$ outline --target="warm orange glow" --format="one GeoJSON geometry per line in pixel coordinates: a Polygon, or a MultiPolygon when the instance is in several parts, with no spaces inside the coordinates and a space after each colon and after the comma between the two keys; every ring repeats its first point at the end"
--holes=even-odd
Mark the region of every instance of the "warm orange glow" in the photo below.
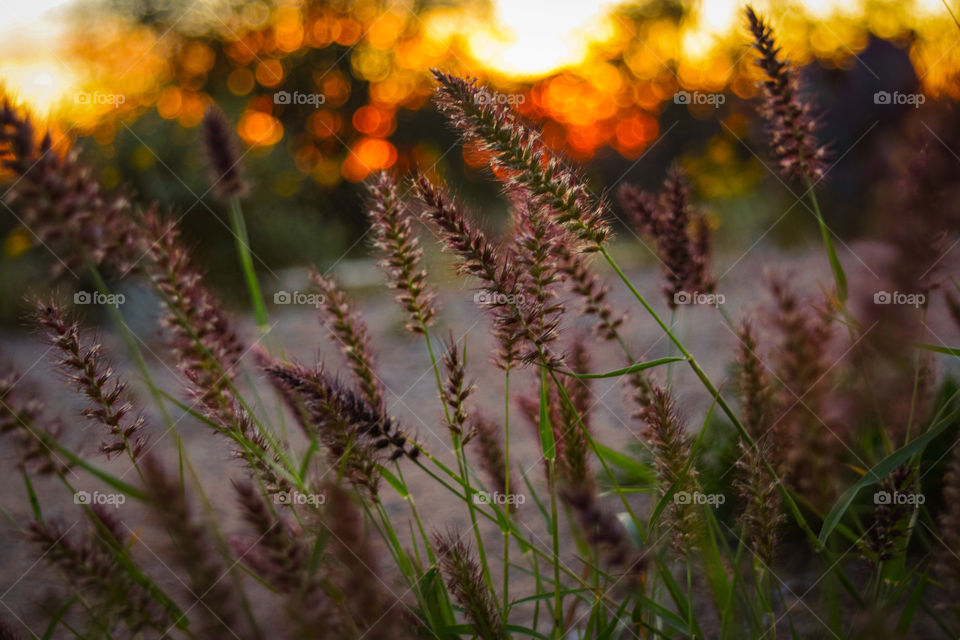
{"type": "Polygon", "coordinates": [[[238,126],[238,132],[240,136],[249,146],[272,146],[281,140],[283,136],[283,127],[280,122],[268,114],[256,111],[248,111],[242,117],[238,126]]]}
{"type": "Polygon", "coordinates": [[[352,182],[360,182],[374,171],[391,167],[397,162],[397,150],[391,143],[381,139],[373,138],[362,138],[352,149],[344,163],[342,171],[343,177],[352,182]]]}
{"type": "Polygon", "coordinates": [[[392,113],[377,108],[372,106],[363,106],[354,113],[353,120],[353,125],[356,130],[369,136],[382,137],[386,137],[393,133],[395,126],[395,121],[392,113]]]}
{"type": "Polygon", "coordinates": [[[261,62],[257,65],[256,72],[256,79],[259,84],[265,87],[275,87],[282,82],[284,76],[283,65],[277,60],[269,59],[261,62]]]}
{"type": "MultiPolygon", "coordinates": [[[[201,11],[191,18],[191,30],[164,33],[108,15],[79,20],[68,35],[45,47],[0,47],[2,79],[10,93],[61,124],[107,145],[113,141],[120,120],[131,120],[150,109],[189,128],[198,124],[216,86],[247,101],[236,128],[247,145],[272,146],[285,136],[279,118],[302,118],[289,141],[300,178],[308,174],[319,184],[333,184],[342,179],[359,180],[378,168],[422,166],[425,149],[396,147],[387,141],[397,129],[397,115],[428,106],[434,85],[428,69],[438,67],[475,76],[502,93],[513,107],[542,128],[544,144],[575,158],[587,160],[606,147],[628,158],[638,158],[659,136],[658,116],[677,91],[723,92],[745,98],[754,97],[759,72],[748,55],[741,0],[712,0],[685,4],[682,15],[669,11],[638,12],[634,6],[605,0],[493,0],[489,3],[425,4],[416,16],[401,4],[387,6],[365,1],[321,6],[301,0],[246,3],[223,23],[201,11]],[[294,89],[303,56],[331,47],[308,72],[314,74],[299,90],[323,96],[312,110],[276,108],[273,92],[294,89]]],[[[939,0],[800,0],[788,6],[771,0],[756,0],[753,4],[772,21],[785,54],[800,65],[816,60],[827,66],[849,67],[874,37],[890,39],[906,49],[927,95],[960,98],[958,30],[939,0]]],[[[488,159],[468,145],[463,154],[468,166],[489,167],[488,159]]],[[[722,113],[710,105],[689,104],[693,117],[711,119],[722,113]]]]}

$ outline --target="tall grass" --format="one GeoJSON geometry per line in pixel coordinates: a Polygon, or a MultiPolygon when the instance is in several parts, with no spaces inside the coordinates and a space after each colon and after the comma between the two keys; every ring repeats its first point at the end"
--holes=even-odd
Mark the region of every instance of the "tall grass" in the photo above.
{"type": "MultiPolygon", "coordinates": [[[[238,154],[223,115],[211,110],[203,126],[216,188],[228,210],[259,335],[249,343],[203,280],[174,223],[158,211],[102,189],[75,152],[58,156],[46,136],[38,141],[28,116],[7,103],[0,112],[3,164],[15,177],[10,204],[60,259],[57,268],[87,272],[102,296],[115,295],[106,284],[128,278],[148,283],[160,305],[158,323],[182,388],[170,391],[153,379],[140,341],[117,310],[113,319],[137,371],[116,371],[105,349],[56,298],[39,300],[32,320],[48,339],[65,385],[86,399],[82,415],[100,431],[99,455],[126,457],[133,479],[71,446],[48,405],[59,389],[55,380],[35,394],[14,370],[0,380],[0,434],[14,451],[29,513],[3,512],[63,581],[42,625],[0,611],[0,637],[163,638],[767,638],[956,637],[960,630],[960,501],[957,385],[935,371],[934,359],[960,356],[926,331],[931,296],[945,288],[951,309],[960,308],[942,273],[917,266],[941,261],[916,247],[956,229],[944,199],[956,177],[929,146],[904,176],[925,189],[905,192],[903,206],[924,221],[910,230],[895,226],[885,239],[896,253],[883,282],[921,302],[912,307],[889,303],[877,288],[850,288],[814,192],[829,167],[793,68],[782,58],[770,27],[749,8],[746,17],[766,80],[765,118],[771,131],[771,155],[786,178],[804,182],[834,277],[833,291],[812,299],[779,275],[755,284],[771,291],[764,313],[720,311],[738,346],[731,355],[733,385],[713,380],[654,300],[644,296],[610,253],[610,203],[593,195],[582,175],[543,145],[538,132],[474,81],[436,71],[438,104],[458,133],[485,152],[511,203],[512,230],[492,239],[445,188],[424,177],[379,176],[369,185],[368,210],[378,256],[411,337],[427,355],[448,445],[421,442],[389,409],[368,328],[350,297],[331,276],[313,273],[321,319],[348,366],[341,375],[328,363],[296,361],[276,342],[262,343],[269,323],[246,232],[238,154]],[[501,379],[474,381],[474,351],[450,335],[420,245],[423,226],[449,255],[454,272],[473,286],[490,322],[501,379]],[[617,451],[593,428],[594,380],[621,379],[635,406],[636,447],[617,451]],[[177,413],[204,427],[237,460],[231,483],[199,482],[196,455],[179,440],[177,413]],[[610,305],[611,285],[629,290],[642,321],[658,328],[677,355],[641,362],[624,331],[628,316],[610,305]],[[515,424],[526,420],[536,435],[541,463],[523,471],[510,456],[515,424]],[[710,409],[693,414],[666,368],[688,366],[710,409]],[[475,383],[504,393],[502,422],[473,399],[475,383]],[[432,512],[439,493],[459,509],[462,528],[450,527],[432,512]],[[215,517],[208,493],[234,495],[234,518],[215,517]],[[132,375],[149,388],[156,411],[142,407],[127,386],[132,375]],[[616,363],[592,357],[601,341],[622,351],[616,363]],[[432,494],[419,496],[407,481],[412,473],[432,481],[432,494]],[[577,314],[594,322],[593,337],[569,329],[577,314]],[[853,300],[878,302],[855,313],[853,300]],[[86,493],[88,475],[103,491],[86,493]]],[[[664,269],[664,303],[672,314],[687,314],[689,302],[719,305],[720,284],[710,271],[710,231],[681,170],[673,169],[657,195],[624,186],[618,199],[635,231],[651,240],[664,269]]]]}

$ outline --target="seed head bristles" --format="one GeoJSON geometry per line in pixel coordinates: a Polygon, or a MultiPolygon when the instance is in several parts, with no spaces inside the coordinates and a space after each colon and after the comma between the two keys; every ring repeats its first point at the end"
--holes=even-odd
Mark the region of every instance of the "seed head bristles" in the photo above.
{"type": "Polygon", "coordinates": [[[273,587],[284,593],[291,593],[309,586],[308,582],[313,580],[312,572],[309,567],[310,559],[310,552],[279,517],[272,512],[252,483],[245,481],[233,481],[233,485],[237,494],[243,517],[255,536],[257,541],[253,547],[244,550],[243,561],[248,564],[273,587]]]}
{"type": "Polygon", "coordinates": [[[606,301],[610,288],[601,283],[598,277],[588,266],[584,255],[573,250],[561,241],[556,246],[559,263],[559,270],[570,284],[572,291],[583,298],[582,314],[594,316],[597,320],[596,333],[604,340],[611,341],[616,339],[620,328],[627,318],[626,314],[616,315],[606,301]]]}
{"type": "Polygon", "coordinates": [[[218,412],[202,409],[203,413],[223,431],[228,432],[232,429],[236,429],[235,433],[228,433],[235,441],[240,440],[234,448],[233,457],[244,461],[252,472],[256,475],[266,492],[271,495],[290,491],[291,486],[289,480],[277,470],[283,467],[282,451],[276,450],[283,447],[283,443],[272,443],[261,431],[250,414],[238,401],[228,411],[218,412]]]}
{"type": "Polygon", "coordinates": [[[465,344],[462,354],[451,332],[446,343],[446,347],[442,360],[447,373],[447,379],[442,387],[442,399],[449,411],[450,416],[448,426],[452,433],[463,438],[464,443],[470,439],[472,433],[465,433],[465,427],[467,420],[466,401],[475,386],[466,381],[465,363],[466,351],[465,344]]]}
{"type": "Polygon", "coordinates": [[[760,358],[758,341],[752,323],[745,319],[742,323],[738,333],[739,343],[737,366],[737,381],[743,405],[743,423],[753,440],[759,440],[765,436],[773,420],[772,394],[766,369],[760,358]]]}
{"type": "MultiPolygon", "coordinates": [[[[470,417],[470,434],[476,443],[474,447],[479,461],[479,467],[484,471],[491,486],[501,494],[506,494],[506,476],[508,472],[506,465],[501,430],[496,424],[478,412],[473,412],[470,417]]],[[[516,507],[516,503],[508,502],[508,506],[513,511],[516,507]]],[[[515,487],[519,486],[513,480],[512,472],[510,486],[515,487]]]]}
{"type": "Polygon", "coordinates": [[[661,387],[653,387],[650,409],[645,412],[647,423],[645,437],[653,453],[655,465],[659,479],[661,497],[675,484],[679,484],[666,513],[668,528],[673,531],[674,549],[679,555],[686,555],[696,547],[700,533],[701,518],[697,512],[699,507],[690,500],[677,499],[677,496],[693,496],[698,490],[697,474],[695,465],[688,465],[691,457],[691,444],[669,392],[661,387]]]}
{"type": "MultiPolygon", "coordinates": [[[[867,557],[876,562],[885,562],[897,557],[906,550],[910,525],[910,518],[914,510],[913,505],[895,501],[877,503],[874,508],[874,523],[862,541],[862,547],[867,557]]],[[[909,493],[916,484],[916,474],[910,466],[903,465],[891,472],[882,483],[882,490],[891,495],[900,495],[909,493]]]]}
{"type": "MultiPolygon", "coordinates": [[[[589,467],[589,442],[580,422],[589,429],[592,403],[592,394],[587,380],[565,377],[562,381],[572,404],[572,408],[566,402],[561,403],[558,393],[554,392],[557,416],[561,421],[558,429],[557,470],[560,497],[572,508],[588,542],[599,549],[605,562],[609,565],[625,572],[631,579],[636,578],[644,564],[630,542],[623,526],[612,513],[601,506],[589,467]]],[[[584,342],[578,339],[573,342],[568,358],[571,370],[577,373],[585,373],[591,369],[584,342]]]]}
{"type": "Polygon", "coordinates": [[[215,298],[203,285],[200,273],[191,266],[189,253],[180,243],[177,225],[163,221],[153,210],[145,216],[145,225],[152,240],[145,270],[164,300],[166,311],[162,323],[170,336],[170,347],[188,383],[188,392],[200,406],[200,410],[219,431],[235,440],[242,439],[252,442],[260,451],[250,451],[241,444],[234,452],[236,457],[243,459],[268,487],[275,491],[284,491],[288,483],[266,460],[270,455],[279,460],[279,452],[272,451],[234,391],[232,386],[244,348],[232,328],[229,319],[215,298]]]}
{"type": "Polygon", "coordinates": [[[382,450],[391,449],[389,459],[395,460],[402,456],[416,458],[418,450],[392,418],[338,381],[331,379],[322,372],[297,365],[274,363],[264,368],[266,373],[289,391],[309,414],[310,422],[307,426],[326,448],[330,463],[341,470],[352,483],[367,490],[371,496],[376,496],[380,475],[376,465],[382,458],[382,450]]]}
{"type": "Polygon", "coordinates": [[[77,390],[88,398],[89,406],[82,411],[84,416],[103,425],[115,439],[111,442],[102,442],[99,450],[109,458],[111,454],[126,451],[135,459],[141,454],[148,439],[140,433],[145,421],[142,415],[132,415],[133,405],[129,400],[125,382],[115,376],[115,372],[103,354],[102,345],[95,343],[85,343],[81,342],[79,322],[68,322],[57,304],[52,301],[45,303],[37,300],[35,319],[38,325],[45,329],[50,342],[60,354],[57,364],[77,390]]]}
{"type": "Polygon", "coordinates": [[[162,322],[170,337],[170,347],[181,371],[193,387],[193,392],[205,407],[214,411],[229,411],[233,404],[233,395],[230,388],[240,357],[244,350],[227,317],[212,294],[203,286],[201,274],[191,266],[189,253],[179,241],[179,233],[175,224],[164,221],[152,210],[144,219],[151,242],[146,271],[163,298],[167,310],[162,322]]]}
{"type": "Polygon", "coordinates": [[[367,401],[377,410],[383,412],[386,408],[382,387],[374,371],[367,327],[345,295],[333,279],[315,272],[310,275],[313,282],[322,296],[321,308],[324,319],[332,333],[331,338],[338,346],[346,359],[349,367],[354,374],[367,401]]]}
{"type": "Polygon", "coordinates": [[[61,156],[52,147],[52,140],[49,133],[37,144],[29,117],[22,115],[7,101],[0,108],[0,165],[19,177],[7,193],[7,201],[30,230],[60,258],[55,266],[56,274],[82,266],[88,260],[97,266],[103,263],[123,272],[139,257],[144,247],[142,235],[133,220],[130,200],[126,195],[106,193],[94,176],[93,170],[81,163],[77,149],[71,149],[61,156]]]}
{"type": "Polygon", "coordinates": [[[648,422],[648,418],[653,406],[653,389],[655,385],[651,379],[643,375],[643,372],[635,372],[627,377],[625,384],[628,393],[633,401],[636,405],[636,409],[632,415],[633,418],[645,424],[648,422]]]}
{"type": "Polygon", "coordinates": [[[670,170],[664,184],[664,189],[658,200],[628,185],[621,187],[619,194],[621,203],[640,232],[651,238],[656,244],[658,256],[662,264],[667,281],[664,291],[670,308],[677,308],[679,293],[712,293],[716,285],[708,273],[710,246],[709,226],[704,216],[696,212],[691,203],[690,191],[685,174],[681,168],[675,167],[670,170]]]}
{"type": "Polygon", "coordinates": [[[20,376],[8,369],[0,379],[0,435],[8,434],[15,440],[19,456],[18,465],[21,469],[30,470],[41,475],[55,474],[60,475],[66,473],[71,466],[53,451],[51,445],[59,436],[61,429],[59,423],[48,421],[43,414],[44,403],[39,399],[14,390],[20,383],[20,376]]]}
{"type": "Polygon", "coordinates": [[[530,128],[513,112],[497,100],[487,100],[486,96],[495,94],[477,85],[476,80],[469,80],[434,70],[433,75],[440,84],[437,94],[438,106],[450,119],[456,129],[466,138],[479,143],[481,149],[490,153],[496,166],[505,170],[507,186],[518,186],[529,192],[534,204],[552,211],[557,221],[585,243],[585,250],[599,250],[609,237],[609,226],[605,219],[606,205],[602,202],[596,204],[587,192],[582,176],[565,166],[561,160],[544,146],[538,133],[530,128]]]}
{"type": "Polygon", "coordinates": [[[758,345],[752,325],[745,319],[738,333],[740,341],[737,365],[737,383],[742,401],[744,426],[755,442],[752,447],[741,440],[739,458],[737,462],[739,473],[732,484],[745,505],[740,520],[746,545],[766,567],[773,561],[778,538],[778,530],[785,517],[781,509],[781,498],[778,488],[779,480],[770,474],[764,462],[776,465],[773,455],[778,451],[778,430],[771,428],[773,417],[772,396],[767,374],[758,354],[758,345]]]}
{"type": "MultiPolygon", "coordinates": [[[[535,350],[538,343],[543,344],[542,337],[526,321],[530,314],[524,308],[527,302],[514,253],[502,251],[471,225],[455,202],[449,201],[423,176],[419,176],[414,185],[420,199],[426,205],[422,215],[437,226],[444,249],[457,256],[457,273],[478,278],[489,299],[485,306],[491,310],[501,349],[500,366],[508,369],[517,355],[528,355],[535,350]]],[[[558,358],[547,352],[548,361],[556,362],[558,358]]]]}
{"type": "Polygon", "coordinates": [[[202,138],[212,170],[211,178],[214,189],[223,200],[228,200],[235,196],[242,195],[246,190],[246,185],[242,179],[240,163],[236,140],[223,113],[216,106],[209,106],[202,120],[202,138]]]}
{"type": "Polygon", "coordinates": [[[485,584],[479,563],[473,558],[471,551],[455,531],[450,531],[445,534],[434,532],[434,540],[437,551],[440,568],[449,590],[458,604],[463,608],[468,619],[474,624],[478,637],[488,640],[504,640],[506,636],[503,630],[495,596],[485,584]]]}
{"type": "Polygon", "coordinates": [[[377,465],[380,454],[373,439],[366,437],[366,430],[374,431],[377,437],[387,438],[389,447],[391,436],[385,427],[390,423],[379,424],[379,420],[371,424],[362,400],[334,381],[328,380],[320,374],[295,365],[277,365],[266,368],[267,374],[275,378],[297,396],[309,412],[311,421],[308,426],[326,450],[328,462],[343,477],[375,498],[378,492],[380,475],[377,465]]]}
{"type": "Polygon", "coordinates": [[[530,362],[537,360],[540,353],[549,352],[549,346],[557,337],[557,330],[563,310],[555,290],[559,277],[558,256],[557,247],[564,239],[563,229],[553,224],[544,214],[544,210],[517,194],[514,199],[514,221],[513,244],[514,262],[523,297],[516,302],[523,316],[523,324],[529,328],[530,338],[534,348],[521,356],[524,360],[530,362]]]}
{"type": "Polygon", "coordinates": [[[799,84],[797,73],[788,60],[781,58],[780,49],[774,40],[772,28],[759,17],[751,6],[745,9],[749,29],[754,39],[753,47],[761,54],[756,63],[765,73],[763,105],[759,111],[768,124],[770,152],[784,178],[805,178],[813,185],[822,178],[826,169],[825,162],[829,154],[826,148],[820,145],[815,136],[818,127],[810,105],[799,96],[799,84]]]}
{"type": "Polygon", "coordinates": [[[323,589],[322,576],[316,567],[312,567],[311,550],[305,539],[274,514],[252,484],[246,482],[234,483],[244,518],[257,540],[251,544],[234,541],[235,553],[254,573],[272,587],[284,595],[284,611],[299,638],[316,637],[316,628],[332,629],[341,624],[336,617],[333,604],[323,589]]]}
{"type": "Polygon", "coordinates": [[[422,333],[424,327],[432,324],[435,314],[435,294],[426,284],[426,271],[420,267],[423,251],[412,228],[412,217],[398,196],[395,182],[386,172],[379,174],[377,181],[368,187],[371,198],[368,212],[375,235],[375,246],[382,252],[383,257],[378,264],[387,272],[390,287],[398,291],[397,300],[409,317],[405,327],[413,333],[422,333]]]}
{"type": "MultiPolygon", "coordinates": [[[[565,376],[561,381],[572,403],[561,402],[558,391],[551,391],[557,396],[556,401],[561,422],[558,426],[559,440],[561,444],[558,450],[557,463],[558,476],[562,484],[578,491],[582,490],[593,494],[593,482],[589,472],[588,458],[589,444],[583,426],[589,428],[592,403],[590,386],[587,381],[565,376]]],[[[590,368],[585,346],[581,340],[575,340],[568,356],[571,368],[575,373],[586,373],[590,368]]]]}
{"type": "Polygon", "coordinates": [[[640,190],[628,183],[623,183],[618,191],[617,196],[627,216],[629,222],[639,233],[655,239],[661,232],[662,226],[660,204],[655,196],[647,191],[640,190]]]}
{"type": "Polygon", "coordinates": [[[240,599],[233,580],[228,577],[229,568],[225,564],[207,527],[194,519],[182,486],[168,475],[157,459],[151,456],[144,456],[142,463],[145,479],[145,486],[150,496],[149,504],[155,516],[170,537],[172,557],[188,576],[189,590],[201,605],[192,609],[203,619],[194,632],[199,638],[222,638],[229,634],[245,635],[245,625],[240,614],[240,599]]]}
{"type": "Polygon", "coordinates": [[[151,630],[151,635],[158,633],[162,636],[172,623],[162,610],[157,607],[150,593],[130,578],[113,556],[118,548],[113,544],[126,540],[103,541],[94,534],[86,534],[80,542],[75,541],[60,525],[48,521],[44,523],[32,522],[29,526],[29,535],[32,542],[38,545],[43,560],[61,571],[71,586],[91,604],[97,607],[100,615],[108,619],[122,621],[132,636],[151,630]]]}

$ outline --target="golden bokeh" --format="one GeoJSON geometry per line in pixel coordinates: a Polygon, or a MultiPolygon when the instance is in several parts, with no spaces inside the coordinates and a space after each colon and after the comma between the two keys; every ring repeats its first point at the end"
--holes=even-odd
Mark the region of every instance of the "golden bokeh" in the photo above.
{"type": "MultiPolygon", "coordinates": [[[[423,165],[424,149],[399,148],[389,139],[397,128],[398,112],[422,108],[430,100],[433,84],[429,71],[432,66],[475,76],[506,94],[521,113],[542,125],[546,144],[584,160],[608,146],[626,158],[636,158],[659,136],[658,114],[678,90],[727,91],[746,99],[754,95],[759,72],[751,63],[740,1],[706,0],[688,3],[682,16],[642,4],[528,1],[429,5],[415,14],[412,3],[384,5],[368,0],[321,7],[299,0],[253,2],[227,15],[192,23],[198,35],[165,33],[103,17],[75,29],[62,45],[71,59],[70,72],[47,59],[6,64],[3,75],[11,91],[43,115],[50,112],[60,125],[107,140],[109,130],[153,108],[163,118],[196,127],[211,99],[207,84],[215,79],[245,104],[236,128],[244,143],[261,148],[286,143],[299,171],[325,186],[342,179],[360,181],[379,168],[423,165]],[[274,100],[274,92],[284,89],[299,55],[331,47],[335,63],[311,68],[312,87],[323,100],[295,132],[280,123],[285,105],[274,100]],[[367,95],[366,104],[356,105],[355,95],[367,95]]],[[[926,95],[960,97],[955,75],[960,62],[960,29],[940,0],[806,0],[794,2],[756,2],[756,8],[770,17],[786,54],[800,65],[815,60],[827,66],[850,67],[874,35],[905,47],[926,95]]],[[[468,165],[483,166],[475,150],[464,149],[468,165]]],[[[713,112],[690,106],[696,117],[713,117],[713,112]]]]}

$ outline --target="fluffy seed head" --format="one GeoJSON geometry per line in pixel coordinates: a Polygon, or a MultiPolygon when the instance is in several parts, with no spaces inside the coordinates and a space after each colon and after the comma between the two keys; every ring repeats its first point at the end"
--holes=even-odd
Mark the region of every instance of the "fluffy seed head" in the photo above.
{"type": "Polygon", "coordinates": [[[390,287],[397,291],[397,300],[408,316],[407,329],[414,333],[422,333],[425,327],[431,324],[435,315],[435,295],[426,284],[427,272],[420,267],[423,251],[412,228],[412,217],[398,195],[395,183],[387,172],[382,172],[374,183],[369,186],[370,202],[368,213],[375,236],[375,245],[381,252],[383,256],[378,264],[387,272],[390,287]]]}
{"type": "Polygon", "coordinates": [[[237,149],[237,143],[224,115],[217,107],[212,106],[207,109],[202,122],[202,133],[203,141],[212,169],[212,181],[214,189],[225,200],[243,194],[246,188],[241,176],[240,158],[237,149]]]}
{"type": "Polygon", "coordinates": [[[752,7],[748,6],[745,10],[749,29],[754,39],[753,47],[760,53],[756,63],[765,73],[764,91],[765,97],[760,113],[768,123],[770,152],[784,177],[806,179],[813,185],[823,177],[826,169],[825,162],[828,155],[826,148],[820,145],[815,136],[817,124],[811,113],[811,106],[798,96],[798,83],[796,71],[789,62],[780,56],[780,49],[774,40],[772,28],[758,16],[752,7]]]}
{"type": "Polygon", "coordinates": [[[479,564],[473,557],[471,551],[456,532],[451,531],[445,534],[434,533],[434,539],[441,571],[449,589],[455,600],[462,606],[471,622],[476,626],[478,636],[485,639],[498,640],[505,638],[499,613],[494,596],[484,582],[479,564]]]}
{"type": "Polygon", "coordinates": [[[603,246],[609,235],[605,204],[594,202],[587,190],[582,177],[568,167],[544,146],[538,133],[527,126],[518,116],[498,100],[488,100],[486,96],[493,95],[488,89],[477,85],[476,80],[469,80],[434,70],[433,75],[440,84],[437,95],[438,106],[450,119],[456,129],[466,138],[479,144],[481,148],[491,154],[494,162],[507,176],[507,186],[522,188],[529,192],[535,203],[553,212],[556,220],[584,242],[588,250],[597,250],[603,246]]]}
{"type": "Polygon", "coordinates": [[[84,416],[104,426],[113,438],[112,442],[102,442],[99,450],[107,456],[126,451],[135,459],[141,454],[147,439],[140,433],[145,421],[142,415],[132,414],[133,406],[126,391],[126,383],[118,378],[102,352],[102,345],[81,341],[79,323],[68,321],[57,304],[52,301],[45,303],[37,300],[35,320],[46,332],[49,343],[60,353],[57,365],[77,391],[88,397],[89,405],[83,412],[84,416]]]}

